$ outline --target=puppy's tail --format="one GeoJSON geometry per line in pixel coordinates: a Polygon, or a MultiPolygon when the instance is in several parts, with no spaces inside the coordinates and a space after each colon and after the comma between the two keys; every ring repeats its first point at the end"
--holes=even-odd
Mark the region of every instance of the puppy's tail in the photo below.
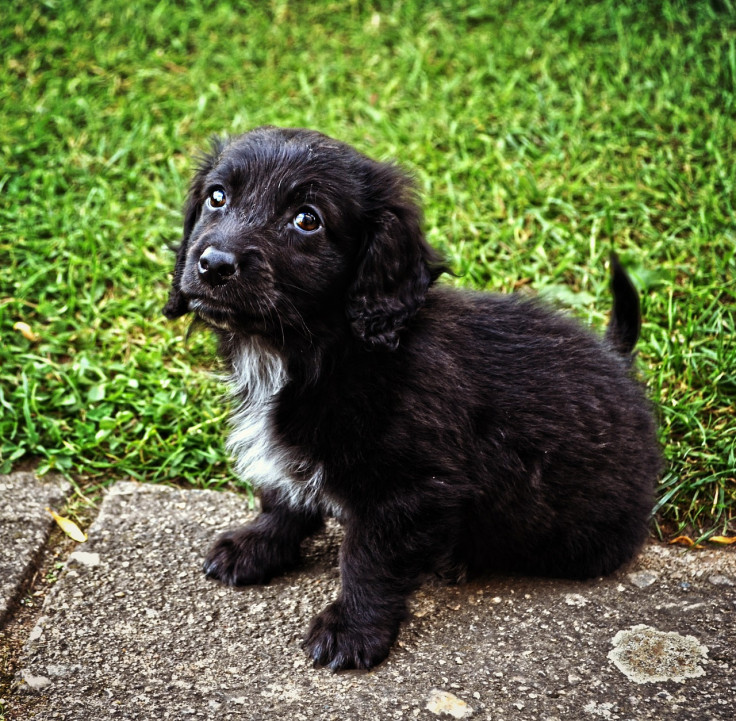
{"type": "Polygon", "coordinates": [[[612,315],[605,336],[611,345],[620,353],[627,356],[631,354],[639,337],[641,325],[641,319],[639,295],[631,280],[620,263],[616,255],[612,252],[610,261],[611,265],[611,289],[614,300],[612,315]]]}

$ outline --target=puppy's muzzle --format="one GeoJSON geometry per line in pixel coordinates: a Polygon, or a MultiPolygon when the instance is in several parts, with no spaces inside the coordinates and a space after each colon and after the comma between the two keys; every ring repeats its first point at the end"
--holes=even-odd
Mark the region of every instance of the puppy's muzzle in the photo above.
{"type": "Polygon", "coordinates": [[[218,286],[227,283],[238,271],[238,266],[236,256],[229,252],[220,250],[212,246],[208,246],[204,251],[200,257],[198,263],[198,271],[200,279],[207,284],[211,286],[218,286]]]}

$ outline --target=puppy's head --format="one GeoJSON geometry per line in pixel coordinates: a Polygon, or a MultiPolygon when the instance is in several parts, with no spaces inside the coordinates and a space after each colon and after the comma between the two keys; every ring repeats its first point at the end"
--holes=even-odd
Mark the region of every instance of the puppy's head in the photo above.
{"type": "Polygon", "coordinates": [[[264,127],[228,141],[216,140],[194,176],[186,205],[183,238],[178,251],[170,297],[163,311],[171,319],[192,311],[213,327],[232,332],[256,333],[284,342],[287,333],[309,335],[325,327],[346,327],[370,348],[395,349],[403,328],[421,306],[429,286],[444,269],[440,257],[425,241],[411,182],[395,166],[374,162],[348,146],[313,131],[264,127]]]}

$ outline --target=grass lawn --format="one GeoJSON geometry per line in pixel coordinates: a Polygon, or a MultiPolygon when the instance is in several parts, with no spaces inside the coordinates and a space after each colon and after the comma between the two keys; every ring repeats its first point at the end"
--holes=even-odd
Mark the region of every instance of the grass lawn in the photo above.
{"type": "MultiPolygon", "coordinates": [[[[216,367],[211,340],[203,332],[186,339],[187,322],[167,323],[161,315],[173,258],[166,245],[178,240],[184,194],[196,154],[212,133],[237,133],[265,123],[314,127],[381,159],[395,158],[417,175],[424,199],[428,237],[449,256],[461,286],[542,294],[600,328],[610,307],[605,259],[615,246],[643,294],[644,320],[639,367],[659,410],[667,467],[660,487],[657,519],[663,533],[719,534],[736,532],[736,73],[736,3],[732,0],[608,0],[592,3],[582,0],[397,0],[386,2],[229,2],[8,1],[2,11],[0,77],[0,465],[3,471],[33,463],[71,475],[81,497],[94,499],[100,487],[122,477],[214,487],[234,482],[223,448],[226,425],[220,390],[209,374],[216,367]]],[[[69,513],[84,513],[81,501],[69,513]]]]}

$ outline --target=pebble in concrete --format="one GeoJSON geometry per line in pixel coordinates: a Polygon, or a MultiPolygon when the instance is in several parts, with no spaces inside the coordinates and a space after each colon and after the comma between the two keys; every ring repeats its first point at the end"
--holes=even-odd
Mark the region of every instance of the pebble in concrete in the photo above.
{"type": "Polygon", "coordinates": [[[645,570],[631,573],[628,576],[629,581],[639,588],[645,588],[655,583],[657,579],[657,574],[650,571],[645,570]]]}
{"type": "Polygon", "coordinates": [[[9,475],[0,475],[0,623],[4,619],[32,570],[49,533],[53,521],[45,507],[57,507],[62,504],[69,489],[69,484],[57,476],[46,477],[42,483],[33,473],[20,472],[9,475]]]}
{"type": "Polygon", "coordinates": [[[453,718],[430,701],[458,699],[451,708],[479,719],[515,721],[521,718],[560,719],[700,719],[704,721],[732,721],[736,676],[736,587],[710,583],[712,576],[736,577],[736,554],[693,552],[659,546],[648,547],[635,566],[609,578],[578,582],[496,576],[453,587],[429,580],[412,599],[411,614],[387,662],[370,673],[334,673],[313,667],[299,645],[310,618],[339,592],[338,558],[339,530],[335,525],[305,545],[305,565],[268,585],[237,589],[223,587],[202,576],[201,565],[206,550],[220,530],[242,523],[248,515],[243,499],[230,494],[118,483],[105,499],[97,520],[45,601],[43,615],[25,647],[11,708],[36,721],[118,719],[136,721],[190,718],[312,720],[453,718]],[[702,676],[637,684],[608,659],[612,638],[639,625],[696,639],[710,650],[702,676]],[[627,580],[627,574],[644,571],[658,575],[656,583],[641,588],[627,580]]]}

